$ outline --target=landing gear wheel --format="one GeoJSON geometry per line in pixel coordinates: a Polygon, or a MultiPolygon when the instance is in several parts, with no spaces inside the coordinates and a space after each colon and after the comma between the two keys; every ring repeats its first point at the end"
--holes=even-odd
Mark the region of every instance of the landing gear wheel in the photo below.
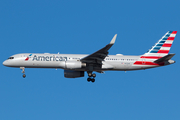
{"type": "Polygon", "coordinates": [[[90,82],[94,83],[95,81],[96,74],[94,73],[92,74],[93,71],[87,71],[89,77],[87,79],[88,82],[92,81],[90,82]]]}
{"type": "Polygon", "coordinates": [[[95,81],[94,77],[92,80],[91,78],[92,83],[96,82],[95,81]]]}
{"type": "Polygon", "coordinates": [[[96,76],[95,72],[93,75],[92,73],[92,77],[95,78],[96,76]]]}
{"type": "Polygon", "coordinates": [[[92,75],[92,73],[88,73],[88,76],[91,77],[92,75]]]}
{"type": "Polygon", "coordinates": [[[23,78],[27,77],[25,76],[27,75],[23,74],[23,78]]]}
{"type": "Polygon", "coordinates": [[[90,82],[91,80],[91,78],[87,78],[87,81],[90,82]]]}
{"type": "Polygon", "coordinates": [[[21,69],[23,74],[23,78],[25,78],[26,77],[25,72],[25,67],[20,67],[20,69],[21,69]]]}

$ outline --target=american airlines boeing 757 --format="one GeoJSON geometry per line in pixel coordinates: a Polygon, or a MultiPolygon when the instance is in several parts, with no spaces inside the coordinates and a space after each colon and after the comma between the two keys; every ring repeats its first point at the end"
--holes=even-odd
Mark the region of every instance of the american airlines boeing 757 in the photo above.
{"type": "Polygon", "coordinates": [[[108,50],[112,47],[115,42],[117,35],[116,33],[115,35],[109,44],[97,51],[93,53],[88,55],[82,54],[52,54],[46,53],[42,54],[36,53],[28,53],[16,54],[10,57],[6,60],[3,63],[4,66],[12,67],[16,67],[22,69],[23,76],[24,78],[26,77],[25,72],[25,68],[47,68],[64,69],[64,77],[69,78],[85,77],[84,76],[84,72],[87,72],[88,76],[87,81],[90,82],[95,82],[95,80],[96,74],[92,72],[104,73],[102,72],[107,71],[124,71],[139,70],[152,68],[164,66],[169,65],[174,63],[176,62],[170,59],[176,54],[169,54],[169,51],[176,35],[177,31],[168,31],[149,51],[142,55],[136,56],[129,56],[120,54],[112,55],[107,55],[109,54],[108,50]]]}

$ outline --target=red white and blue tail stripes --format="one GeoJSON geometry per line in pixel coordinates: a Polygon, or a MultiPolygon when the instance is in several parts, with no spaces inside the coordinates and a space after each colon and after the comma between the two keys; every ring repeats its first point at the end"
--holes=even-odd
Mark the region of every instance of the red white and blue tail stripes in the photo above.
{"type": "Polygon", "coordinates": [[[168,54],[172,44],[176,35],[177,31],[168,31],[154,46],[146,53],[155,53],[164,54],[168,54]]]}
{"type": "Polygon", "coordinates": [[[159,66],[163,65],[163,63],[159,63],[159,64],[152,62],[167,55],[168,54],[173,42],[175,37],[177,33],[177,31],[168,31],[153,47],[146,53],[140,57],[140,59],[133,64],[138,65],[161,65],[159,66]]]}

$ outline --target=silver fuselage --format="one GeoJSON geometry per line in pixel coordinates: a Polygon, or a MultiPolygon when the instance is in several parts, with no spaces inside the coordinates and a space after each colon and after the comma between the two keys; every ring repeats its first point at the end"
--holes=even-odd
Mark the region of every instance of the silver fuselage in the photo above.
{"type": "MultiPolygon", "coordinates": [[[[35,68],[54,68],[58,69],[59,68],[67,70],[74,70],[83,71],[87,71],[87,68],[85,67],[80,67],[82,68],[76,67],[66,67],[68,66],[62,64],[65,64],[67,62],[74,63],[78,63],[82,62],[80,60],[89,55],[83,54],[50,54],[44,53],[46,54],[32,53],[25,53],[23,54],[18,54],[11,56],[14,59],[8,59],[3,62],[3,65],[10,67],[16,67],[35,68]]],[[[173,61],[165,63],[164,65],[148,65],[144,63],[151,62],[153,62],[149,59],[145,59],[139,58],[142,56],[133,56],[115,55],[108,55],[102,62],[102,68],[94,67],[93,71],[103,71],[112,70],[123,71],[136,70],[145,69],[162,66],[167,65],[174,63],[173,61]],[[140,61],[143,63],[139,64],[134,64],[138,61],[140,61]]]]}

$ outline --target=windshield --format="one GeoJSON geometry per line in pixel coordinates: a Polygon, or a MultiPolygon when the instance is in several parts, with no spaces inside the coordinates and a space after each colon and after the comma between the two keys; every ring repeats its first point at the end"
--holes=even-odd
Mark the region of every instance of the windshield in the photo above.
{"type": "Polygon", "coordinates": [[[14,59],[14,57],[10,57],[7,59],[14,59]]]}

